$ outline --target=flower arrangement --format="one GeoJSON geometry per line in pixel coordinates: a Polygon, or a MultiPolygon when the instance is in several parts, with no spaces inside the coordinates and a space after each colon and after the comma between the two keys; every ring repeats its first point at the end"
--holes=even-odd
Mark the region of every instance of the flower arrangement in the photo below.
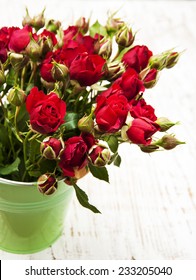
{"type": "Polygon", "coordinates": [[[38,190],[45,195],[51,195],[57,190],[58,180],[62,179],[74,188],[80,204],[96,213],[100,212],[97,208],[89,203],[88,196],[77,184],[78,180],[89,172],[98,179],[109,181],[107,169],[108,164],[120,165],[121,160],[118,150],[119,144],[126,142],[137,145],[143,152],[150,153],[160,150],[171,149],[184,142],[177,140],[173,134],[168,134],[167,130],[176,124],[164,117],[158,118],[153,107],[145,102],[144,93],[156,85],[160,72],[164,69],[172,68],[178,61],[180,54],[172,49],[155,56],[146,45],[134,45],[136,34],[122,19],[115,18],[115,14],[109,15],[106,24],[102,25],[97,21],[90,26],[90,21],[82,17],[73,25],[65,29],[59,21],[45,19],[44,12],[32,18],[28,11],[22,22],[23,27],[1,27],[0,32],[0,176],[14,181],[38,181],[38,190]],[[164,133],[159,139],[153,137],[158,132],[164,133]]]}

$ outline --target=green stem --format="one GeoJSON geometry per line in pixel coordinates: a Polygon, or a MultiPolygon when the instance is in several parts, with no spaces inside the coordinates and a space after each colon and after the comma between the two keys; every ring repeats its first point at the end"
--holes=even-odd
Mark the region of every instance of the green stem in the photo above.
{"type": "Polygon", "coordinates": [[[26,176],[29,163],[27,155],[28,146],[28,142],[30,137],[33,132],[30,130],[26,135],[25,140],[24,138],[23,149],[23,153],[24,159],[25,169],[22,180],[23,182],[26,176]]]}

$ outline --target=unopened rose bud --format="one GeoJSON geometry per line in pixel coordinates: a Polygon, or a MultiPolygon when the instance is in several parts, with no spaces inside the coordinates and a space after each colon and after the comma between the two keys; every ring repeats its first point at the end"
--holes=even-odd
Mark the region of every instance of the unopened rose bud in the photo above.
{"type": "Polygon", "coordinates": [[[94,122],[91,115],[87,116],[85,116],[81,118],[78,122],[78,127],[81,132],[90,132],[88,133],[92,132],[92,131],[94,127],[94,122]]]}
{"type": "Polygon", "coordinates": [[[116,42],[119,46],[124,48],[127,47],[131,46],[134,41],[134,36],[132,32],[132,29],[128,28],[125,24],[118,32],[116,36],[116,42]]]}
{"type": "Polygon", "coordinates": [[[84,34],[87,33],[87,32],[89,28],[89,19],[87,22],[86,19],[84,17],[80,17],[76,22],[75,26],[76,26],[80,29],[78,30],[84,34]]]}
{"type": "Polygon", "coordinates": [[[114,18],[114,14],[112,14],[108,19],[106,24],[106,28],[109,33],[114,33],[124,26],[125,22],[119,18],[114,18]]]}
{"type": "Polygon", "coordinates": [[[34,27],[36,31],[37,31],[43,27],[44,27],[45,23],[44,13],[45,9],[42,11],[42,13],[32,18],[29,14],[28,9],[26,9],[26,15],[23,20],[22,24],[23,26],[28,25],[34,27]]]}
{"type": "Polygon", "coordinates": [[[53,50],[53,45],[52,41],[50,37],[46,37],[48,38],[42,38],[41,42],[40,43],[41,50],[41,54],[43,57],[49,52],[53,50]]]}
{"type": "Polygon", "coordinates": [[[42,52],[41,48],[37,42],[33,39],[31,39],[25,50],[27,55],[34,61],[37,61],[40,57],[42,52]]]}
{"type": "Polygon", "coordinates": [[[168,129],[177,124],[179,123],[176,123],[170,121],[170,120],[164,117],[162,117],[158,118],[155,122],[160,126],[160,131],[163,132],[167,131],[168,129]]]}
{"type": "Polygon", "coordinates": [[[164,54],[160,54],[162,55],[154,55],[150,57],[149,62],[149,64],[148,62],[150,68],[155,68],[153,69],[161,70],[165,68],[166,66],[166,60],[167,56],[164,54]]]}
{"type": "Polygon", "coordinates": [[[182,142],[177,139],[172,135],[167,134],[165,135],[160,139],[157,142],[156,140],[156,144],[162,147],[167,150],[170,150],[174,148],[178,145],[183,144],[185,144],[185,142],[182,142]]]}
{"type": "Polygon", "coordinates": [[[51,160],[59,158],[64,148],[64,141],[63,143],[62,139],[58,139],[53,137],[46,137],[42,142],[40,146],[40,151],[44,157],[51,160]]]}
{"type": "Polygon", "coordinates": [[[26,98],[26,94],[25,93],[22,89],[18,88],[12,88],[9,92],[7,98],[9,102],[10,103],[15,106],[22,106],[20,105],[24,104],[26,98]]]}
{"type": "Polygon", "coordinates": [[[168,69],[173,67],[174,66],[175,66],[179,59],[180,54],[177,52],[173,52],[169,55],[168,56],[166,62],[166,68],[168,68],[168,69]]]}
{"type": "Polygon", "coordinates": [[[112,52],[112,44],[111,40],[107,39],[109,40],[106,40],[106,41],[102,43],[101,41],[100,44],[100,48],[98,54],[104,58],[104,59],[108,59],[111,56],[112,52]]]}
{"type": "Polygon", "coordinates": [[[56,190],[58,186],[56,178],[51,174],[45,173],[47,174],[44,174],[39,177],[37,182],[38,186],[38,190],[42,193],[46,195],[50,195],[54,193],[56,190]]]}
{"type": "Polygon", "coordinates": [[[69,70],[66,65],[62,64],[60,64],[55,62],[54,61],[53,66],[51,74],[52,72],[52,76],[55,80],[60,81],[65,81],[65,79],[67,79],[69,72],[69,70]]]}
{"type": "Polygon", "coordinates": [[[9,58],[10,58],[10,62],[12,66],[16,72],[23,68],[28,63],[29,59],[27,55],[25,55],[17,53],[10,53],[9,58]]]}
{"type": "Polygon", "coordinates": [[[139,146],[142,152],[149,153],[151,153],[157,151],[159,148],[159,146],[152,144],[148,145],[147,146],[145,145],[141,145],[139,146]]]}
{"type": "Polygon", "coordinates": [[[108,147],[105,146],[101,144],[97,144],[99,145],[94,145],[90,150],[88,155],[90,160],[93,165],[100,167],[105,166],[109,162],[111,157],[111,153],[108,147]]]}
{"type": "Polygon", "coordinates": [[[114,80],[121,76],[125,71],[125,67],[123,63],[122,62],[114,61],[115,62],[111,62],[107,64],[107,67],[106,78],[110,81],[114,80]]]}
{"type": "Polygon", "coordinates": [[[49,20],[46,26],[46,29],[50,31],[50,32],[57,33],[57,32],[60,28],[61,26],[61,22],[60,21],[56,21],[52,19],[50,20],[49,20]]]}
{"type": "Polygon", "coordinates": [[[155,86],[157,82],[158,78],[158,70],[156,69],[149,69],[146,74],[142,80],[145,87],[146,88],[151,88],[155,86]]]}

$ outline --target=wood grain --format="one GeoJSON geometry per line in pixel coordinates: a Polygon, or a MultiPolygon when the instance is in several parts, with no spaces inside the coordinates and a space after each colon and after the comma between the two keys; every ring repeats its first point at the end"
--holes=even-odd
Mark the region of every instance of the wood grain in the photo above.
{"type": "MultiPolygon", "coordinates": [[[[180,125],[171,130],[182,140],[186,141],[186,145],[179,146],[173,151],[158,152],[150,155],[141,152],[138,147],[124,143],[120,148],[120,153],[123,159],[121,169],[113,166],[109,167],[110,184],[98,181],[89,175],[79,182],[80,187],[88,193],[90,201],[100,209],[102,214],[93,214],[87,210],[80,207],[76,199],[74,198],[67,218],[63,235],[52,247],[38,253],[30,255],[15,255],[0,251],[0,259],[118,259],[167,259],[171,260],[196,259],[196,186],[195,182],[196,158],[196,112],[195,108],[196,100],[196,82],[195,75],[196,53],[195,49],[196,43],[196,35],[195,31],[196,23],[196,1],[113,1],[111,6],[111,1],[74,1],[68,4],[64,1],[58,1],[59,8],[56,9],[55,1],[41,1],[42,5],[46,4],[47,17],[65,18],[65,22],[71,18],[77,19],[82,13],[87,16],[93,11],[92,18],[106,19],[108,7],[113,10],[123,5],[119,12],[119,16],[126,17],[126,21],[133,25],[133,30],[139,30],[136,39],[136,44],[145,44],[155,53],[159,53],[174,46],[179,51],[185,50],[177,66],[169,70],[163,70],[158,83],[155,88],[146,91],[145,98],[156,110],[157,116],[165,116],[174,121],[182,121],[180,125]],[[105,8],[103,13],[103,4],[105,8]],[[66,10],[68,14],[66,19],[66,10]]],[[[1,26],[20,20],[24,12],[24,2],[32,13],[40,11],[42,7],[33,5],[34,1],[19,1],[17,10],[13,9],[14,1],[1,1],[1,5],[7,9],[0,21],[1,26]]]]}

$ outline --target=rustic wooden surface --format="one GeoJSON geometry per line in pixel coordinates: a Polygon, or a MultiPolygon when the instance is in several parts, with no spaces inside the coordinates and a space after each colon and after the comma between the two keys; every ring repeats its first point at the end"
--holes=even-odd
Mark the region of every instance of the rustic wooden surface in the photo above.
{"type": "Polygon", "coordinates": [[[158,152],[150,155],[142,153],[137,147],[125,144],[121,146],[120,153],[123,159],[121,168],[110,167],[110,184],[98,181],[89,175],[78,183],[87,191],[91,202],[103,212],[96,215],[87,210],[80,207],[76,199],[73,200],[67,219],[63,236],[51,247],[39,253],[28,255],[16,255],[0,251],[0,259],[115,259],[144,259],[149,260],[153,259],[186,260],[196,259],[196,186],[195,182],[196,158],[196,116],[195,112],[196,96],[196,80],[195,76],[196,54],[196,18],[196,2],[192,1],[78,1],[8,1],[0,0],[1,8],[1,15],[0,22],[1,26],[19,24],[21,19],[25,12],[23,7],[28,6],[32,16],[46,6],[45,16],[63,20],[65,24],[77,18],[81,15],[89,16],[92,10],[92,19],[98,18],[104,21],[108,9],[114,11],[121,8],[118,14],[131,24],[134,30],[138,30],[136,44],[145,44],[156,54],[172,47],[179,51],[185,50],[177,66],[172,69],[162,71],[159,82],[154,89],[146,91],[145,96],[147,101],[155,107],[157,116],[165,116],[175,121],[181,120],[181,125],[171,129],[181,140],[185,140],[187,144],[178,147],[172,151],[158,152]]]}

